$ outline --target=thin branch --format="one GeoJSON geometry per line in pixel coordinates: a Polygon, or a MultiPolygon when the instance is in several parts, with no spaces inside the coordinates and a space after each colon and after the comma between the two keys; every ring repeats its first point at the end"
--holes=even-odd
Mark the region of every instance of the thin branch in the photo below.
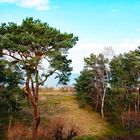
{"type": "Polygon", "coordinates": [[[3,53],[3,55],[9,56],[19,61],[23,61],[22,60],[14,56],[9,53],[10,54],[3,53]]]}
{"type": "Polygon", "coordinates": [[[54,70],[50,72],[50,73],[46,75],[44,80],[39,83],[39,85],[42,85],[48,78],[50,76],[55,73],[56,73],[56,71],[57,69],[54,70]]]}

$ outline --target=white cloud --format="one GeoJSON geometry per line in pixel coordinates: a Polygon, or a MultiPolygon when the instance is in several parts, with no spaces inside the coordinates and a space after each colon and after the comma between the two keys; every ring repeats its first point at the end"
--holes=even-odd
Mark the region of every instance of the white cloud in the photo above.
{"type": "Polygon", "coordinates": [[[1,4],[2,2],[13,3],[17,1],[18,0],[0,0],[1,4]]]}
{"type": "Polygon", "coordinates": [[[120,42],[116,43],[107,43],[94,41],[92,42],[80,42],[80,40],[76,46],[74,46],[74,48],[69,51],[69,58],[72,59],[73,72],[75,73],[79,73],[83,68],[84,64],[84,57],[88,57],[91,53],[97,54],[101,53],[104,47],[112,46],[111,47],[113,48],[115,55],[117,55],[121,53],[127,52],[131,50],[135,50],[140,44],[140,39],[134,39],[136,40],[128,39],[122,39],[120,42]]]}
{"type": "Polygon", "coordinates": [[[0,0],[0,3],[14,3],[19,6],[27,8],[34,8],[39,11],[51,9],[50,8],[49,0],[0,0]]]}
{"type": "Polygon", "coordinates": [[[49,1],[47,0],[19,0],[21,1],[17,4],[23,7],[32,8],[36,8],[38,10],[46,10],[50,8],[49,3],[49,1]]]}
{"type": "Polygon", "coordinates": [[[113,45],[114,49],[116,53],[117,54],[127,52],[131,51],[129,50],[134,50],[138,47],[140,43],[140,39],[133,39],[135,40],[129,39],[125,39],[123,40],[119,43],[113,45]]]}
{"type": "Polygon", "coordinates": [[[69,51],[69,58],[72,59],[73,72],[76,73],[77,73],[83,69],[84,63],[84,57],[88,57],[91,53],[93,53],[97,54],[101,52],[101,51],[105,46],[105,45],[95,42],[80,42],[80,40],[76,46],[74,46],[74,48],[69,51]]]}

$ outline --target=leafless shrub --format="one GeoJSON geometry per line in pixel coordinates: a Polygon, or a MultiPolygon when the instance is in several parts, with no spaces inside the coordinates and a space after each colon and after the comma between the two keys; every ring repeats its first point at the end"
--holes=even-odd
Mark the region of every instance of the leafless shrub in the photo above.
{"type": "Polygon", "coordinates": [[[64,118],[58,117],[56,118],[51,122],[49,126],[50,126],[48,130],[48,139],[51,140],[70,140],[74,137],[79,135],[80,133],[80,129],[77,124],[73,121],[69,122],[67,122],[63,119],[64,118]]]}
{"type": "Polygon", "coordinates": [[[48,139],[49,139],[52,140],[50,139],[55,140],[62,140],[63,133],[64,129],[63,131],[64,127],[64,119],[59,117],[55,118],[54,120],[50,122],[49,127],[47,132],[48,134],[48,139]]]}
{"type": "Polygon", "coordinates": [[[67,140],[71,140],[72,138],[77,136],[80,135],[80,129],[75,121],[72,121],[68,123],[67,134],[66,132],[67,138],[67,140]]]}

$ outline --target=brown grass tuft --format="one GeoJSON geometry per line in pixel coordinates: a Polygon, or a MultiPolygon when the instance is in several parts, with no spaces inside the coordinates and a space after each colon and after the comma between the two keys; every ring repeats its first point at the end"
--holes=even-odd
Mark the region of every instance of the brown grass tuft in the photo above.
{"type": "Polygon", "coordinates": [[[7,136],[9,140],[14,140],[23,139],[23,138],[27,139],[31,138],[31,129],[30,129],[24,125],[20,123],[16,123],[15,125],[11,126],[11,127],[8,131],[8,132],[7,136]]]}

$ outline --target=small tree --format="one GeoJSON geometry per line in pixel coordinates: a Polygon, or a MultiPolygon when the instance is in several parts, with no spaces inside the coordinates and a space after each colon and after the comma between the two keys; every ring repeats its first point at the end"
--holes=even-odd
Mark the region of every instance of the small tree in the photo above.
{"type": "MultiPolygon", "coordinates": [[[[2,119],[3,117],[5,121],[5,123],[6,121],[8,126],[8,121],[9,119],[9,124],[8,128],[10,128],[12,120],[12,116],[13,116],[18,113],[19,113],[20,109],[21,109],[20,102],[24,97],[23,94],[24,91],[20,89],[19,84],[22,84],[22,73],[19,71],[18,71],[17,67],[12,65],[6,61],[1,59],[0,62],[0,104],[1,112],[0,112],[2,117],[1,118],[2,123],[3,123],[2,119]],[[3,116],[4,114],[4,117],[3,116]]],[[[1,130],[5,129],[3,128],[4,126],[3,125],[1,130]]],[[[4,133],[0,132],[2,136],[2,134],[4,133]]]]}
{"type": "Polygon", "coordinates": [[[39,20],[33,20],[33,18],[26,18],[22,23],[21,25],[17,25],[16,23],[1,24],[0,29],[0,52],[5,56],[6,56],[10,57],[13,64],[18,64],[21,70],[24,71],[25,75],[25,85],[26,93],[27,97],[31,104],[33,108],[33,139],[36,139],[37,132],[38,126],[40,122],[40,113],[38,97],[39,97],[39,86],[44,84],[44,83],[48,78],[48,77],[54,73],[58,74],[56,78],[59,78],[59,83],[63,83],[66,84],[66,83],[69,79],[70,73],[72,69],[69,65],[72,61],[67,59],[68,50],[73,47],[78,39],[77,37],[73,37],[73,34],[62,33],[54,28],[50,27],[47,23],[43,23],[39,20]],[[40,72],[41,65],[43,60],[46,60],[46,65],[49,65],[45,69],[40,72]]]}

